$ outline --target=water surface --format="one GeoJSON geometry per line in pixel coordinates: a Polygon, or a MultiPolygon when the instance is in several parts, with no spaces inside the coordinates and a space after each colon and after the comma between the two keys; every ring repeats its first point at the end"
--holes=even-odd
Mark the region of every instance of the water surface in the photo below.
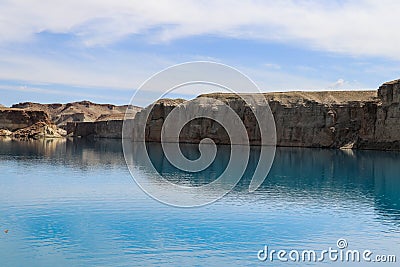
{"type": "MultiPolygon", "coordinates": [[[[185,209],[172,207],[159,203],[142,192],[132,179],[126,166],[120,141],[116,140],[79,140],[72,141],[0,142],[0,266],[255,266],[297,266],[310,265],[319,266],[323,263],[303,263],[259,262],[256,253],[266,245],[273,249],[311,249],[320,250],[335,246],[338,238],[345,238],[350,249],[368,249],[377,254],[397,254],[397,262],[400,258],[400,152],[361,151],[351,151],[293,148],[278,148],[271,171],[261,187],[254,193],[248,193],[249,180],[257,161],[257,148],[252,149],[249,166],[243,178],[231,193],[213,204],[198,208],[185,209]]],[[[189,183],[195,186],[209,182],[220,174],[229,158],[229,149],[220,146],[215,163],[201,173],[188,175],[173,168],[159,151],[159,144],[150,144],[149,150],[157,170],[170,180],[179,183],[189,183]]],[[[184,145],[184,154],[195,158],[198,152],[194,145],[184,145]]],[[[364,266],[365,264],[346,263],[350,266],[364,266]]],[[[397,266],[389,263],[381,266],[397,266]]],[[[337,261],[336,266],[345,264],[337,261]]]]}

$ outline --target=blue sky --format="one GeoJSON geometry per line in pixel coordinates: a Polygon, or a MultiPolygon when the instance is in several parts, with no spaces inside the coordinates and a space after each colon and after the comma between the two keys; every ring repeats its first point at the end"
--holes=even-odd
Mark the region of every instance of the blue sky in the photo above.
{"type": "MultiPolygon", "coordinates": [[[[0,1],[0,103],[6,105],[26,101],[51,103],[87,100],[104,103],[127,104],[135,90],[151,75],[174,64],[196,60],[209,60],[230,65],[238,69],[255,81],[262,91],[375,89],[383,82],[399,78],[400,60],[400,37],[397,29],[400,19],[393,11],[400,8],[399,1],[342,1],[151,1],[102,0],[92,1],[46,1],[0,1]]],[[[198,92],[187,92],[184,97],[191,98],[198,92]]]]}

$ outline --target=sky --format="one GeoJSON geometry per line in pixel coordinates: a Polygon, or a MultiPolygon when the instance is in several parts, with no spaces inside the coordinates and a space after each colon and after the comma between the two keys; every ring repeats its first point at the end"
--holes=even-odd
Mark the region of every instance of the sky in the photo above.
{"type": "MultiPolygon", "coordinates": [[[[264,1],[248,0],[238,1],[216,0],[212,1],[192,0],[148,0],[144,1],[128,0],[71,0],[67,1],[51,0],[0,0],[0,104],[8,106],[15,103],[27,101],[47,103],[61,103],[84,100],[103,103],[127,104],[138,87],[152,75],[172,65],[192,61],[211,61],[226,64],[239,70],[252,79],[262,91],[325,90],[343,90],[376,89],[384,82],[400,77],[400,37],[398,33],[400,2],[387,0],[377,1],[371,0],[347,1],[343,0],[323,1],[264,1]]],[[[199,93],[187,91],[179,97],[192,98],[199,93]]]]}

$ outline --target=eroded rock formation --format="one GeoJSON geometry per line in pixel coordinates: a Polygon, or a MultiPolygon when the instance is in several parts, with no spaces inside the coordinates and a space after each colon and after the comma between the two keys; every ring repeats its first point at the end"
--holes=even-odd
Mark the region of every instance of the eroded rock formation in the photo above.
{"type": "Polygon", "coordinates": [[[39,110],[23,110],[15,108],[0,108],[0,129],[6,129],[4,130],[14,131],[19,129],[28,127],[38,122],[52,123],[47,113],[43,111],[39,110]]]}
{"type": "MultiPolygon", "coordinates": [[[[273,113],[276,125],[277,145],[284,146],[339,148],[380,149],[400,149],[400,80],[384,83],[377,91],[339,91],[268,93],[264,94],[273,113]]],[[[135,125],[132,132],[132,138],[136,139],[156,142],[160,141],[162,125],[171,110],[180,105],[183,111],[192,103],[181,100],[160,100],[153,106],[146,122],[145,120],[149,108],[138,113],[135,119],[135,125]],[[135,129],[146,123],[145,136],[135,129]]],[[[216,143],[223,144],[230,143],[229,137],[223,130],[219,124],[209,119],[196,119],[187,124],[180,133],[180,142],[198,142],[205,137],[212,138],[216,143]]],[[[239,116],[245,125],[251,144],[260,144],[260,137],[256,120],[250,109],[242,99],[236,95],[219,93],[221,94],[209,94],[200,96],[217,99],[229,105],[239,116]]],[[[203,106],[201,108],[218,110],[218,106],[203,106]]],[[[259,109],[264,107],[255,107],[259,109]]]]}
{"type": "Polygon", "coordinates": [[[15,139],[29,139],[52,138],[58,138],[67,133],[61,129],[57,128],[51,121],[49,115],[45,111],[39,110],[26,110],[15,108],[0,108],[0,135],[2,138],[7,137],[15,139]]]}
{"type": "Polygon", "coordinates": [[[61,129],[57,127],[53,124],[48,124],[44,122],[38,122],[28,127],[20,129],[12,133],[12,137],[20,139],[33,139],[54,138],[59,138],[66,134],[61,129]]]}
{"type": "MultiPolygon", "coordinates": [[[[400,80],[384,83],[377,91],[338,91],[267,93],[263,95],[267,100],[275,120],[277,146],[284,146],[371,149],[400,150],[400,80]]],[[[187,116],[212,112],[217,112],[221,110],[220,104],[196,104],[196,100],[187,101],[180,99],[162,99],[155,103],[151,110],[149,106],[135,115],[137,110],[131,113],[130,130],[125,137],[140,140],[159,142],[164,121],[173,109],[177,107],[187,116]],[[145,125],[146,129],[143,133],[139,129],[145,125]]],[[[122,114],[111,114],[103,116],[99,115],[95,122],[71,122],[67,124],[66,129],[68,133],[74,136],[108,138],[121,138],[122,124],[122,114]]],[[[183,128],[180,134],[180,141],[196,143],[206,137],[211,138],[218,144],[226,144],[230,143],[229,137],[221,125],[211,119],[199,118],[191,121],[183,128]]],[[[231,107],[240,118],[245,126],[251,144],[260,144],[260,133],[257,122],[251,109],[239,96],[231,94],[216,93],[199,96],[216,99],[231,107]]],[[[263,112],[266,108],[261,105],[254,105],[257,112],[263,112]]]]}
{"type": "MultiPolygon", "coordinates": [[[[66,128],[67,122],[89,122],[113,120],[123,120],[128,105],[117,106],[110,104],[99,104],[88,101],[82,101],[78,102],[75,102],[63,104],[58,103],[50,104],[44,104],[28,102],[21,103],[13,105],[12,108],[15,108],[27,110],[43,111],[47,113],[54,124],[61,128],[66,128]]],[[[131,110],[134,114],[142,109],[139,107],[131,107],[131,110]]]]}
{"type": "Polygon", "coordinates": [[[123,120],[110,120],[108,121],[84,122],[71,122],[67,123],[66,130],[68,135],[72,135],[76,137],[82,137],[105,138],[122,138],[122,132],[123,120]]]}
{"type": "MultiPolygon", "coordinates": [[[[26,102],[13,105],[11,108],[0,107],[0,136],[22,139],[53,138],[67,135],[67,129],[75,132],[80,135],[89,136],[98,131],[102,137],[113,138],[121,138],[121,128],[127,106],[117,106],[109,104],[98,104],[87,101],[76,102],[63,104],[56,103],[54,104],[45,104],[26,102]],[[84,123],[76,127],[78,121],[84,123]],[[85,124],[85,122],[92,122],[95,124],[85,124]]],[[[142,108],[130,106],[130,115],[135,116],[133,115],[142,108]]]]}

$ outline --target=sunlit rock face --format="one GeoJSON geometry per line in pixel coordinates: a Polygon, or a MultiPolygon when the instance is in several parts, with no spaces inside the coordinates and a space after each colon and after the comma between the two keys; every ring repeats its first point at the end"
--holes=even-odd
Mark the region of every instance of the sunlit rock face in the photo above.
{"type": "Polygon", "coordinates": [[[0,136],[3,140],[5,136],[9,139],[31,139],[54,138],[59,138],[65,135],[65,131],[59,128],[53,124],[47,112],[42,110],[27,110],[15,108],[0,108],[0,136]]]}
{"type": "MultiPolygon", "coordinates": [[[[54,124],[61,128],[66,128],[68,122],[89,122],[113,120],[123,120],[128,105],[117,106],[110,104],[100,104],[87,101],[82,101],[78,102],[74,102],[63,104],[58,103],[48,104],[35,103],[31,102],[26,102],[15,104],[11,107],[14,108],[28,110],[43,111],[47,113],[54,124]]],[[[142,108],[130,106],[130,112],[134,114],[142,108]]]]}
{"type": "Polygon", "coordinates": [[[38,122],[51,123],[48,115],[46,112],[38,110],[25,110],[13,108],[0,108],[0,129],[5,129],[11,131],[13,131],[28,127],[38,122]]]}

